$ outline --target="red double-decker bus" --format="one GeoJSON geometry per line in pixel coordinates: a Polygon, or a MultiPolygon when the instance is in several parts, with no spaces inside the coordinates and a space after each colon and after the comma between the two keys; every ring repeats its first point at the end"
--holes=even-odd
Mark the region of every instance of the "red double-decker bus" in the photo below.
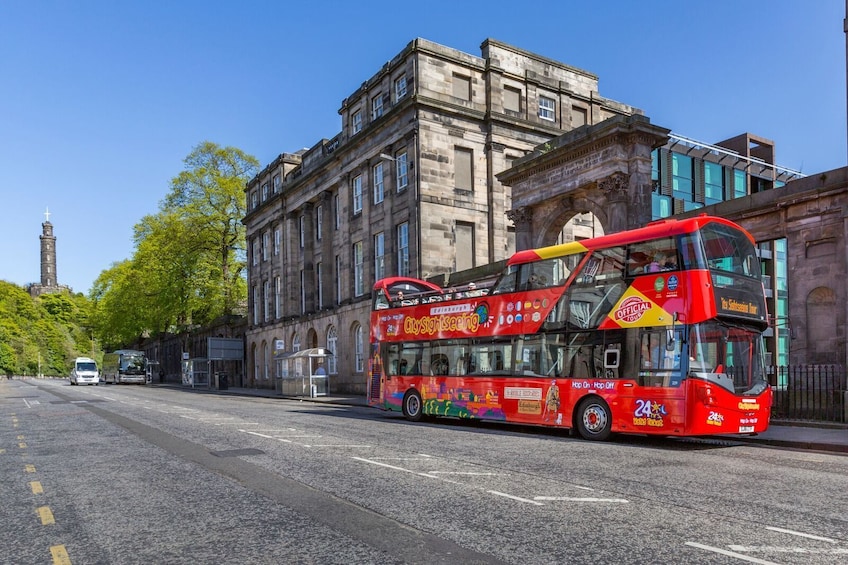
{"type": "Polygon", "coordinates": [[[445,288],[426,281],[401,277],[383,279],[374,284],[368,395],[371,406],[402,412],[412,422],[428,416],[471,418],[575,429],[584,439],[605,440],[614,432],[683,436],[719,434],[754,434],[768,429],[772,394],[766,376],[762,335],[768,324],[761,270],[753,238],[738,225],[719,217],[700,216],[692,219],[659,221],[638,229],[513,254],[493,284],[445,288]]]}

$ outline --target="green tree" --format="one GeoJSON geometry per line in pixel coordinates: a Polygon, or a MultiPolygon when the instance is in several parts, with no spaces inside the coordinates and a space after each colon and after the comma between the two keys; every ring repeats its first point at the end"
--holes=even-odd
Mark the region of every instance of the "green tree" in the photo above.
{"type": "Polygon", "coordinates": [[[160,204],[157,212],[141,219],[134,229],[135,250],[132,258],[101,273],[92,290],[91,297],[94,304],[93,323],[105,345],[114,346],[130,344],[143,337],[165,331],[179,331],[195,325],[203,325],[221,316],[238,313],[246,303],[247,291],[245,276],[245,228],[241,221],[245,213],[244,185],[258,172],[258,160],[237,149],[204,142],[197,146],[184,161],[187,168],[172,180],[170,191],[160,204]]]}

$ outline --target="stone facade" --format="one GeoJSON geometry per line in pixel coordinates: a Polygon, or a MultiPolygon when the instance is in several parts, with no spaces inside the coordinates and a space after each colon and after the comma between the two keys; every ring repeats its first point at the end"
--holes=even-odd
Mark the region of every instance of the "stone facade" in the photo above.
{"type": "Polygon", "coordinates": [[[45,222],[42,223],[42,235],[39,236],[40,242],[40,284],[31,284],[28,288],[30,295],[34,297],[42,294],[63,291],[70,291],[69,286],[58,284],[57,269],[56,244],[56,238],[53,232],[53,225],[49,220],[49,212],[45,212],[45,222]]]}
{"type": "Polygon", "coordinates": [[[329,366],[332,392],[365,393],[371,284],[379,277],[400,274],[429,278],[503,260],[516,249],[507,211],[513,208],[511,191],[495,176],[539,145],[577,127],[599,123],[612,117],[641,114],[640,110],[599,96],[596,75],[490,39],[482,43],[480,57],[417,38],[343,101],[340,109],[342,132],[303,151],[281,154],[246,186],[248,212],[243,221],[247,227],[250,301],[247,335],[247,384],[271,388],[278,371],[274,353],[321,346],[336,352],[329,366]]]}

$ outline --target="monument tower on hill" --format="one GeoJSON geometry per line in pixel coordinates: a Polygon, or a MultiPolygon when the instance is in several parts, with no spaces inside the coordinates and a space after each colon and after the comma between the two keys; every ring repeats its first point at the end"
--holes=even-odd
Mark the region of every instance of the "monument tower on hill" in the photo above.
{"type": "Polygon", "coordinates": [[[48,209],[45,210],[45,220],[42,224],[42,235],[40,235],[40,245],[41,273],[40,284],[31,284],[29,290],[31,296],[36,296],[47,293],[55,292],[63,290],[70,290],[67,285],[58,285],[56,251],[56,238],[53,233],[53,226],[49,219],[50,214],[48,209]]]}

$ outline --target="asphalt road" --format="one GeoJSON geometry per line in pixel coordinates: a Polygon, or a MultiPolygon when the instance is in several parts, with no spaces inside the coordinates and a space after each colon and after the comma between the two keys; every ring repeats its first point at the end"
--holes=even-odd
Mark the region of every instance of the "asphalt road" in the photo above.
{"type": "Polygon", "coordinates": [[[768,448],[734,442],[625,437],[606,443],[590,443],[551,431],[443,420],[412,424],[395,415],[359,406],[334,406],[287,400],[190,394],[181,390],[135,386],[70,387],[66,381],[0,381],[0,563],[381,563],[848,563],[848,456],[768,448]]]}

